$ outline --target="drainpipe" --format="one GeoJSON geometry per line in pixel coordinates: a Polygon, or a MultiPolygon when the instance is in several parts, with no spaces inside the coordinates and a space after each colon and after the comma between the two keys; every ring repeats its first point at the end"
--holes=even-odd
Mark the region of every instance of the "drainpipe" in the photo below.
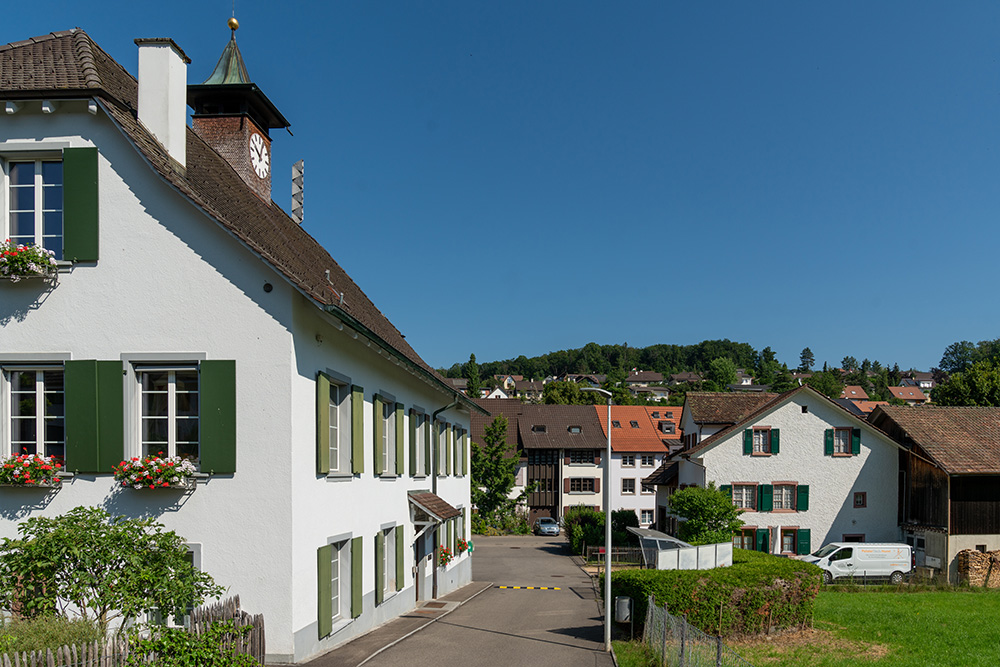
{"type": "MultiPolygon", "coordinates": [[[[439,441],[435,441],[431,449],[431,459],[432,493],[437,494],[437,485],[438,471],[437,458],[439,450],[439,441]]],[[[431,426],[435,425],[437,416],[446,411],[454,408],[460,405],[460,401],[457,397],[453,402],[432,413],[431,426]]]]}

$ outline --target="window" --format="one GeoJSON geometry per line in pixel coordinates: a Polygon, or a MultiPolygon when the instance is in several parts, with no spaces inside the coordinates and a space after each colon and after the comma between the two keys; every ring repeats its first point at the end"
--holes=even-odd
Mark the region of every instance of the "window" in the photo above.
{"type": "Polygon", "coordinates": [[[364,408],[363,388],[352,386],[346,377],[320,371],[316,374],[317,418],[317,474],[331,476],[346,476],[363,471],[363,456],[360,451],[363,447],[361,421],[361,412],[364,408]],[[355,423],[360,426],[355,434],[355,423]]]}
{"type": "Polygon", "coordinates": [[[770,453],[771,449],[770,429],[753,429],[753,453],[770,453]]]}
{"type": "Polygon", "coordinates": [[[851,428],[836,428],[834,431],[834,454],[838,454],[847,455],[851,454],[851,428]]]}
{"type": "Polygon", "coordinates": [[[781,529],[781,551],[784,553],[796,553],[796,544],[797,530],[793,529],[781,529]]]}
{"type": "Polygon", "coordinates": [[[428,468],[428,463],[426,459],[429,452],[425,446],[425,442],[427,442],[427,417],[425,414],[411,410],[410,417],[412,423],[411,436],[412,440],[411,447],[414,457],[414,474],[417,476],[425,476],[429,473],[428,468]]]}
{"type": "Polygon", "coordinates": [[[446,475],[447,453],[447,443],[448,425],[442,422],[438,422],[437,436],[438,444],[437,475],[446,475]]]}
{"type": "Polygon", "coordinates": [[[616,428],[621,428],[621,424],[620,421],[616,420],[612,420],[612,427],[618,429],[616,428]]]}
{"type": "Polygon", "coordinates": [[[159,455],[184,458],[198,466],[200,461],[200,424],[199,417],[200,409],[199,373],[196,367],[139,367],[135,369],[140,389],[140,447],[142,456],[159,455]]]}
{"type": "Polygon", "coordinates": [[[329,391],[329,403],[328,407],[329,423],[329,473],[335,473],[348,472],[350,468],[351,442],[351,392],[349,386],[331,381],[329,391]]]}
{"type": "Polygon", "coordinates": [[[660,414],[658,411],[654,411],[651,413],[651,417],[655,419],[659,419],[660,414]]]}
{"type": "Polygon", "coordinates": [[[4,368],[4,383],[7,389],[10,420],[9,441],[4,443],[4,451],[13,455],[22,454],[37,454],[53,458],[65,464],[64,389],[64,377],[62,368],[4,368]]]}
{"type": "Polygon", "coordinates": [[[557,461],[556,450],[529,450],[527,456],[527,461],[529,465],[554,465],[557,461]]]}
{"type": "Polygon", "coordinates": [[[641,493],[649,495],[655,493],[654,487],[646,484],[641,484],[641,493]]]}
{"type": "Polygon", "coordinates": [[[12,161],[7,164],[8,178],[8,222],[6,238],[17,244],[35,244],[53,252],[56,259],[63,259],[63,166],[60,160],[38,160],[12,161]]]}
{"type": "Polygon", "coordinates": [[[529,480],[529,485],[534,485],[534,492],[539,493],[546,493],[554,491],[554,480],[550,478],[536,478],[538,479],[529,480]]]}
{"type": "Polygon", "coordinates": [[[534,425],[531,427],[531,431],[535,433],[546,433],[546,425],[534,425]]]}
{"type": "Polygon", "coordinates": [[[674,417],[673,412],[671,411],[669,411],[665,413],[665,417],[668,419],[673,419],[674,417]]]}
{"type": "Polygon", "coordinates": [[[382,449],[381,454],[382,468],[383,474],[389,475],[394,474],[396,465],[396,443],[395,400],[383,399],[381,406],[382,416],[381,445],[382,449]]]}
{"type": "Polygon", "coordinates": [[[641,466],[646,467],[653,467],[655,464],[655,455],[641,455],[641,466]]]}
{"type": "Polygon", "coordinates": [[[733,504],[738,508],[752,510],[756,509],[757,503],[757,486],[745,484],[733,484],[732,489],[733,504]]]}
{"type": "Polygon", "coordinates": [[[570,478],[570,493],[582,493],[586,492],[593,493],[595,488],[594,483],[594,478],[570,478]]]}
{"type": "Polygon", "coordinates": [[[572,434],[579,434],[582,432],[582,428],[579,426],[569,426],[568,428],[568,432],[572,434]]]}
{"type": "Polygon", "coordinates": [[[631,428],[635,429],[639,428],[639,422],[635,420],[631,420],[630,423],[631,428]]]}
{"type": "Polygon", "coordinates": [[[382,579],[381,584],[385,595],[396,590],[396,566],[395,568],[396,556],[395,552],[396,546],[396,534],[397,527],[393,527],[383,531],[384,547],[383,551],[382,572],[382,579]]]}
{"type": "Polygon", "coordinates": [[[623,478],[621,481],[621,490],[622,494],[635,494],[635,478],[623,478]]]}
{"type": "Polygon", "coordinates": [[[651,509],[641,509],[640,512],[640,525],[648,525],[653,523],[654,519],[654,511],[651,509]]]}
{"type": "Polygon", "coordinates": [[[773,485],[773,509],[778,510],[795,510],[795,505],[796,487],[793,485],[773,485]]]}
{"type": "Polygon", "coordinates": [[[801,408],[802,415],[803,414],[807,414],[808,412],[808,405],[803,405],[801,408]]]}
{"type": "Polygon", "coordinates": [[[340,619],[342,615],[341,606],[341,601],[342,597],[341,592],[342,585],[341,572],[341,548],[346,542],[332,545],[331,554],[331,573],[330,577],[331,607],[332,619],[335,621],[340,619]]]}
{"type": "Polygon", "coordinates": [[[744,529],[734,533],[733,542],[733,547],[749,550],[755,550],[755,529],[744,529]]]}
{"type": "Polygon", "coordinates": [[[660,429],[662,433],[667,434],[675,434],[675,423],[668,421],[660,421],[660,429]]]}
{"type": "Polygon", "coordinates": [[[866,492],[854,492],[854,508],[866,508],[866,492]]]}
{"type": "Polygon", "coordinates": [[[594,450],[569,450],[570,464],[593,464],[595,459],[594,458],[594,450]]]}
{"type": "Polygon", "coordinates": [[[622,455],[622,467],[635,467],[635,455],[622,455]]]}
{"type": "Polygon", "coordinates": [[[348,536],[339,536],[331,539],[330,543],[318,549],[317,560],[318,629],[320,640],[333,633],[335,626],[346,623],[352,618],[358,617],[361,612],[361,591],[352,590],[352,583],[361,581],[362,559],[362,538],[352,538],[348,536]]]}

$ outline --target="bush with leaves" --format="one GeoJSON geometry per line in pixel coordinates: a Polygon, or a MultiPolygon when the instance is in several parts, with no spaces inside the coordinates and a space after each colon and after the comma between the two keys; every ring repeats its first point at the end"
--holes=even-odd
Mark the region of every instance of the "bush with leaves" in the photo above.
{"type": "Polygon", "coordinates": [[[181,628],[153,628],[149,637],[144,637],[134,630],[128,635],[129,653],[124,667],[221,667],[257,667],[258,663],[249,655],[237,653],[236,647],[241,638],[246,642],[246,636],[251,630],[251,626],[237,626],[234,620],[214,622],[198,635],[181,628]]]}
{"type": "Polygon", "coordinates": [[[735,507],[730,496],[715,487],[714,482],[710,482],[707,488],[694,486],[678,490],[670,496],[669,502],[671,511],[684,520],[679,529],[679,538],[692,544],[707,544],[731,541],[734,532],[742,526],[743,522],[740,518],[740,510],[735,507]]]}
{"type": "Polygon", "coordinates": [[[0,546],[0,605],[22,618],[56,613],[67,616],[71,609],[82,618],[95,620],[102,635],[106,634],[110,622],[116,619],[134,619],[155,607],[167,613],[179,613],[223,592],[209,574],[197,570],[187,559],[187,550],[183,538],[154,520],[112,516],[99,507],[78,507],[59,517],[31,517],[18,525],[19,539],[4,538],[0,546]]]}
{"type": "Polygon", "coordinates": [[[31,619],[9,619],[0,626],[0,653],[27,652],[37,651],[64,646],[72,646],[91,643],[102,639],[100,630],[95,622],[89,619],[71,619],[61,616],[47,615],[31,619]]]}

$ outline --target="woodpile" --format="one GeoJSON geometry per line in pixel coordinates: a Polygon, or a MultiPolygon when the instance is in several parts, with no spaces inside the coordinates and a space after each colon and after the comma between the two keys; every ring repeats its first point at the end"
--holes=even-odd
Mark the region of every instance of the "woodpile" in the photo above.
{"type": "Polygon", "coordinates": [[[957,565],[959,581],[974,587],[1000,588],[1000,551],[985,552],[969,549],[959,551],[957,558],[957,565]]]}

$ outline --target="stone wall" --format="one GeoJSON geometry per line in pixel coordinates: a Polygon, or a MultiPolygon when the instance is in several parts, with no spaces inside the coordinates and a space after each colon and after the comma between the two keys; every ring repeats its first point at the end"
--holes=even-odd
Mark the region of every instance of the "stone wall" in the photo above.
{"type": "Polygon", "coordinates": [[[966,549],[959,552],[957,556],[958,579],[960,583],[966,583],[974,587],[1000,588],[1000,551],[982,552],[970,549],[966,549]]]}

